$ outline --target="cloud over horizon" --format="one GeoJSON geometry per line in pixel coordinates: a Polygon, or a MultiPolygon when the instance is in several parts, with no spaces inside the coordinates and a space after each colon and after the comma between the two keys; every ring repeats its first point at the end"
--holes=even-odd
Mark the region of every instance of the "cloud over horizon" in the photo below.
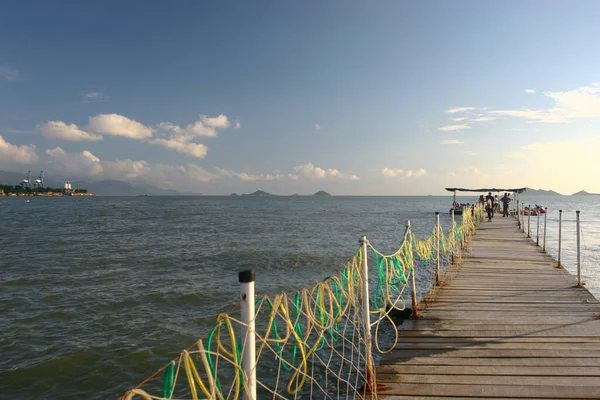
{"type": "Polygon", "coordinates": [[[404,177],[408,178],[413,177],[420,177],[426,175],[427,171],[425,169],[421,168],[415,172],[411,169],[407,170],[396,168],[388,168],[386,167],[381,170],[381,175],[385,177],[391,178],[398,177],[404,177]]]}
{"type": "Polygon", "coordinates": [[[345,174],[341,173],[338,169],[334,169],[330,168],[326,169],[314,166],[311,162],[303,165],[299,165],[294,167],[294,171],[299,174],[305,177],[313,179],[332,178],[347,180],[357,180],[361,179],[356,175],[352,174],[345,174]]]}
{"type": "Polygon", "coordinates": [[[0,135],[0,165],[17,164],[29,164],[36,163],[38,160],[37,152],[35,146],[31,145],[22,145],[20,146],[14,145],[8,142],[0,135]]]}

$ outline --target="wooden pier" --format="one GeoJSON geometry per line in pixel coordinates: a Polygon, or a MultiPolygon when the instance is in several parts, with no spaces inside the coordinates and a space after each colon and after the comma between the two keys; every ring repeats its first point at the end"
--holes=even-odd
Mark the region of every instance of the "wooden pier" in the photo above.
{"type": "Polygon", "coordinates": [[[384,387],[377,392],[380,399],[471,399],[600,399],[600,308],[600,303],[585,289],[576,287],[576,279],[546,254],[520,231],[514,218],[503,218],[497,214],[492,223],[482,222],[472,242],[472,251],[459,266],[450,266],[444,275],[443,283],[428,300],[421,303],[422,318],[405,321],[400,327],[400,340],[393,352],[385,357],[376,372],[376,380],[384,387]]]}

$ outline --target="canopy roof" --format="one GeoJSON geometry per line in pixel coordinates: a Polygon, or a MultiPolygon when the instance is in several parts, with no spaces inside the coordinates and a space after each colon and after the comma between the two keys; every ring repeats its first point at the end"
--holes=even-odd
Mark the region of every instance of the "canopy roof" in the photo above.
{"type": "Polygon", "coordinates": [[[446,190],[452,192],[456,191],[469,192],[513,192],[520,193],[524,192],[527,188],[506,189],[502,188],[483,188],[479,189],[457,188],[446,188],[446,190]]]}

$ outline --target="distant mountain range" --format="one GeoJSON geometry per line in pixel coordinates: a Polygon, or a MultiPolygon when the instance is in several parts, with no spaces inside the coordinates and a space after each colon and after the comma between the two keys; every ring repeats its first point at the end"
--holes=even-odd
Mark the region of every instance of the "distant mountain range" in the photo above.
{"type": "MultiPolygon", "coordinates": [[[[243,194],[240,196],[278,196],[273,194],[272,194],[259,189],[259,190],[249,194],[243,194]]],[[[332,195],[324,191],[319,191],[315,193],[311,196],[330,196],[332,195]]],[[[237,195],[239,194],[233,193],[229,196],[239,196],[237,195]]],[[[300,196],[299,194],[295,194],[291,196],[300,196]]]]}
{"type": "MultiPolygon", "coordinates": [[[[526,191],[522,194],[527,195],[545,196],[548,195],[559,196],[563,196],[563,195],[557,192],[552,190],[534,189],[530,188],[526,188],[526,191]]],[[[586,190],[582,190],[580,191],[572,194],[571,196],[591,196],[600,195],[600,194],[591,193],[584,191],[586,190]]]]}
{"type": "Polygon", "coordinates": [[[526,191],[523,193],[526,195],[537,195],[537,196],[541,195],[545,196],[546,195],[550,195],[561,196],[561,194],[552,190],[548,190],[538,189],[526,188],[526,191]]]}
{"type": "Polygon", "coordinates": [[[572,196],[596,196],[600,195],[600,193],[590,193],[583,190],[580,191],[576,193],[572,194],[572,196]]]}
{"type": "MultiPolygon", "coordinates": [[[[91,182],[72,180],[71,183],[73,189],[87,189],[89,193],[100,196],[130,196],[149,195],[153,196],[164,195],[180,195],[182,194],[174,190],[164,189],[144,183],[131,183],[114,180],[90,181],[91,182]]],[[[15,185],[22,181],[25,177],[22,173],[18,173],[6,171],[0,171],[0,184],[15,185]]],[[[44,186],[54,188],[62,188],[64,181],[59,181],[52,179],[44,178],[44,186]]],[[[32,181],[36,178],[38,174],[32,175],[32,181]]]]}

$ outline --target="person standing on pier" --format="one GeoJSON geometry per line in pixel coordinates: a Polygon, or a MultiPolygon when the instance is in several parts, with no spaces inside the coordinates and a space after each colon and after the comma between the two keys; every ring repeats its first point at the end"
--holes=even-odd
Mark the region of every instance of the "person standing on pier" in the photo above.
{"type": "Polygon", "coordinates": [[[511,200],[508,193],[505,193],[501,200],[503,204],[503,217],[508,217],[509,215],[509,204],[511,201],[511,200]]]}
{"type": "Polygon", "coordinates": [[[486,209],[488,216],[488,222],[491,222],[494,214],[494,196],[489,192],[487,197],[486,198],[486,209]]]}

